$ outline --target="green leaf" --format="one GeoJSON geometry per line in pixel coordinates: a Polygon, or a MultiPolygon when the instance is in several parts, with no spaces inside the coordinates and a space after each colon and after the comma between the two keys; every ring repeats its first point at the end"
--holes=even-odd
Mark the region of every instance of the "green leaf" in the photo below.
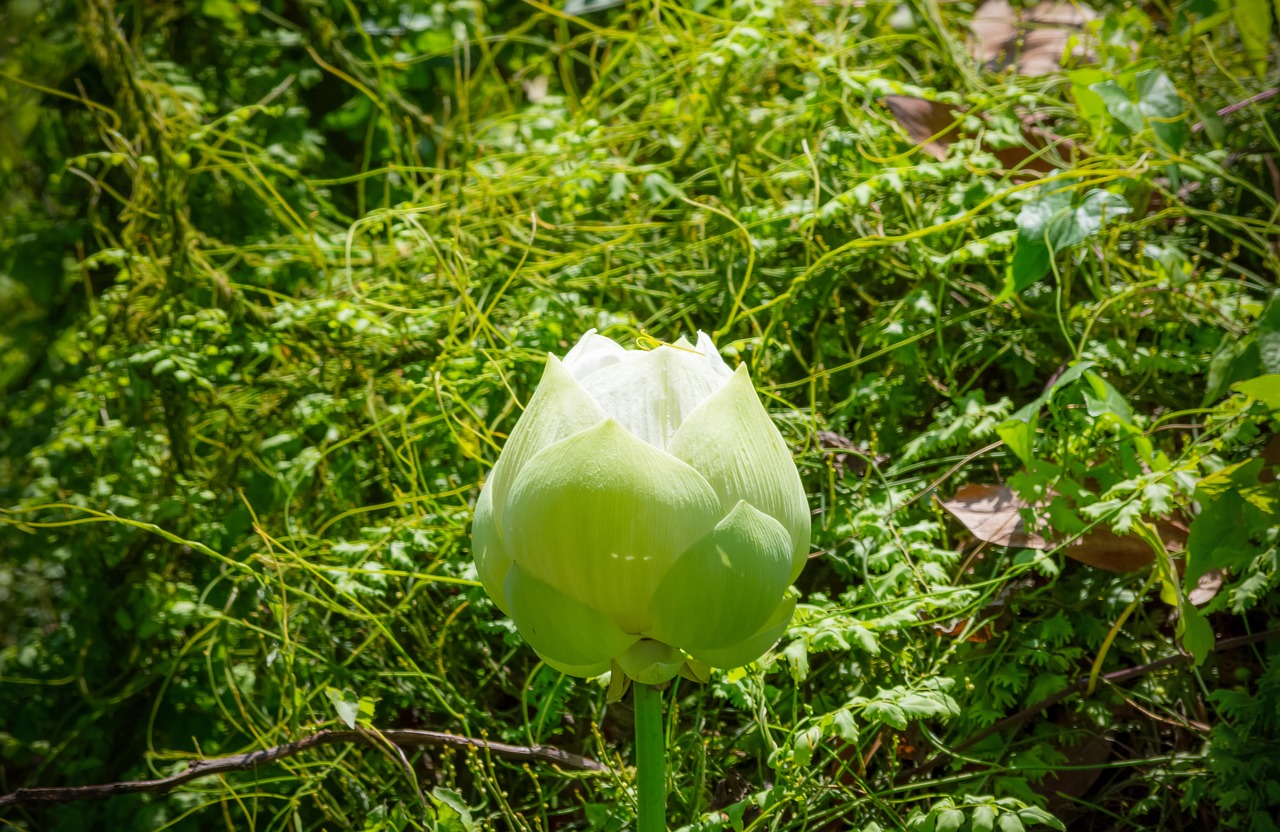
{"type": "Polygon", "coordinates": [[[928,695],[910,692],[894,700],[906,715],[910,717],[922,717],[954,715],[959,713],[958,706],[945,694],[935,693],[928,695]]]}
{"type": "Polygon", "coordinates": [[[201,0],[201,12],[205,15],[220,20],[225,24],[234,29],[241,28],[241,10],[233,0],[201,0]]]}
{"type": "Polygon", "coordinates": [[[1004,288],[997,300],[1007,300],[1040,280],[1047,272],[1051,259],[1058,253],[1078,244],[1103,229],[1108,221],[1130,213],[1131,208],[1122,196],[1100,189],[1094,189],[1084,194],[1077,203],[1074,190],[1058,190],[1033,199],[1024,204],[1017,218],[1018,235],[1014,254],[1004,288]]]}
{"type": "Polygon", "coordinates": [[[1025,827],[1017,813],[1006,811],[1002,811],[998,818],[998,825],[1001,832],[1024,832],[1025,827]]]}
{"type": "Polygon", "coordinates": [[[478,828],[471,815],[470,810],[460,793],[448,788],[436,786],[432,791],[431,795],[437,807],[438,820],[439,828],[451,832],[473,832],[478,828]]]}
{"type": "Polygon", "coordinates": [[[1134,134],[1141,132],[1145,124],[1141,111],[1121,86],[1113,79],[1090,85],[1090,90],[1101,98],[1111,116],[1134,134]]]}
{"type": "Polygon", "coordinates": [[[965,819],[964,813],[957,809],[953,808],[947,808],[938,812],[935,824],[935,832],[958,832],[963,826],[965,819]]]}
{"type": "Polygon", "coordinates": [[[373,106],[368,96],[361,93],[349,99],[341,106],[325,114],[322,125],[328,130],[341,131],[349,130],[365,123],[373,112],[373,106]]]}
{"type": "Polygon", "coordinates": [[[1280,373],[1272,373],[1232,384],[1232,389],[1261,402],[1272,412],[1280,410],[1280,373]]]}
{"type": "Polygon", "coordinates": [[[1092,85],[1105,82],[1105,73],[1098,69],[1089,68],[1075,70],[1065,73],[1070,83],[1070,91],[1080,113],[1086,121],[1098,126],[1104,126],[1107,112],[1106,103],[1098,93],[1091,88],[1092,85]]]}
{"type": "Polygon", "coordinates": [[[338,717],[348,728],[355,729],[360,713],[360,701],[358,696],[352,691],[345,689],[340,691],[331,687],[326,687],[325,693],[333,706],[338,717]]]}
{"type": "Polygon", "coordinates": [[[793,743],[793,760],[799,767],[808,767],[812,761],[814,750],[822,742],[822,730],[816,726],[811,726],[797,734],[793,743]]]}
{"type": "Polygon", "coordinates": [[[1084,361],[1070,367],[1055,380],[1047,391],[1035,400],[1017,411],[996,427],[997,434],[1025,465],[1030,466],[1034,464],[1034,449],[1039,411],[1053,396],[1059,390],[1072,384],[1091,368],[1095,366],[1094,361],[1084,361]]]}
{"type": "Polygon", "coordinates": [[[1251,62],[1256,75],[1263,77],[1266,73],[1270,51],[1272,20],[1271,0],[1233,0],[1232,7],[1234,19],[1245,55],[1251,62]]]}
{"type": "Polygon", "coordinates": [[[1201,611],[1189,603],[1182,603],[1179,608],[1180,615],[1177,630],[1185,648],[1191,653],[1195,666],[1201,665],[1213,649],[1215,642],[1213,629],[1201,611]]]}
{"type": "Polygon", "coordinates": [[[842,708],[832,714],[832,725],[836,735],[847,742],[856,743],[859,737],[859,732],[852,714],[847,708],[842,708]]]}
{"type": "Polygon", "coordinates": [[[994,807],[987,805],[981,805],[974,808],[971,817],[971,828],[972,832],[992,832],[994,826],[996,815],[996,811],[994,807]]]}
{"type": "Polygon", "coordinates": [[[1205,573],[1215,569],[1230,568],[1250,562],[1256,552],[1248,543],[1248,534],[1243,515],[1245,503],[1234,491],[1203,503],[1200,514],[1191,523],[1187,540],[1188,560],[1183,586],[1189,591],[1205,573]]]}
{"type": "Polygon", "coordinates": [[[1260,553],[1255,539],[1277,526],[1280,512],[1280,483],[1262,483],[1259,479],[1264,463],[1261,458],[1253,458],[1224,468],[1204,478],[1197,484],[1196,495],[1201,502],[1201,511],[1191,524],[1187,544],[1188,555],[1183,587],[1190,589],[1206,572],[1216,569],[1231,569],[1246,566],[1260,553]]]}
{"type": "Polygon", "coordinates": [[[1029,806],[1019,810],[1018,815],[1020,819],[1027,823],[1045,825],[1064,832],[1065,826],[1062,821],[1043,809],[1035,806],[1029,806]]]}
{"type": "Polygon", "coordinates": [[[1034,461],[1034,446],[1040,409],[1046,401],[1046,397],[1042,397],[1018,410],[996,428],[996,432],[1005,443],[1025,465],[1030,466],[1034,461]]]}
{"type": "Polygon", "coordinates": [[[1180,96],[1168,76],[1160,70],[1147,70],[1137,74],[1138,107],[1150,125],[1158,140],[1168,149],[1175,153],[1183,150],[1188,132],[1186,121],[1190,107],[1180,96]]]}
{"type": "Polygon", "coordinates": [[[1099,417],[1108,415],[1113,417],[1121,426],[1132,427],[1134,422],[1132,410],[1121,394],[1111,385],[1095,373],[1090,372],[1085,374],[1085,378],[1094,392],[1093,396],[1086,394],[1087,410],[1090,416],[1099,417]]]}
{"type": "Polygon", "coordinates": [[[1258,457],[1227,466],[1201,479],[1196,486],[1196,493],[1199,498],[1216,498],[1238,490],[1243,486],[1248,486],[1257,482],[1264,462],[1258,457]]]}
{"type": "Polygon", "coordinates": [[[565,14],[576,16],[602,11],[615,7],[623,5],[626,0],[566,0],[564,7],[565,14]]]}
{"type": "Polygon", "coordinates": [[[1190,108],[1181,98],[1167,75],[1158,70],[1145,70],[1136,76],[1136,100],[1115,81],[1111,80],[1091,85],[1089,89],[1101,97],[1112,117],[1131,133],[1137,134],[1149,126],[1159,143],[1168,151],[1175,153],[1182,149],[1187,136],[1186,115],[1190,108]]]}
{"type": "Polygon", "coordinates": [[[867,719],[877,721],[899,730],[905,730],[908,723],[906,716],[903,710],[895,704],[879,700],[873,700],[866,705],[864,713],[867,719]]]}

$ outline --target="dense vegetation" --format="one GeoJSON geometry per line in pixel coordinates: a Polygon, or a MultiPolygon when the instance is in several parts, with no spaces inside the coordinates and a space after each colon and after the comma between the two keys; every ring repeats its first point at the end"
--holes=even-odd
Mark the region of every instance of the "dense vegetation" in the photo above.
{"type": "Polygon", "coordinates": [[[622,5],[400,0],[12,0],[0,16],[0,790],[149,778],[185,769],[189,760],[278,745],[327,727],[428,728],[518,745],[549,744],[608,764],[603,774],[464,751],[337,743],[161,794],[0,807],[0,824],[21,829],[471,830],[627,829],[634,814],[629,702],[541,665],[475,583],[467,530],[478,487],[538,379],[546,352],[563,353],[588,327],[641,346],[703,329],[752,374],[798,459],[814,512],[815,544],[792,629],[760,663],[669,692],[670,824],[691,829],[886,830],[1275,828],[1280,808],[1280,648],[1265,632],[1280,625],[1280,440],[1280,105],[1275,19],[1267,1],[1159,0],[1103,7],[1080,27],[1030,23],[985,65],[971,53],[972,3],[655,0],[622,5]]]}

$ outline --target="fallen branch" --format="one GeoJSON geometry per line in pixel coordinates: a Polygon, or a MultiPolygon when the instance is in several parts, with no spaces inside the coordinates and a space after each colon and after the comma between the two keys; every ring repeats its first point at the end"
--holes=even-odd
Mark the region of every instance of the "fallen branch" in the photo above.
{"type": "MultiPolygon", "coordinates": [[[[1218,110],[1216,114],[1220,117],[1225,117],[1239,110],[1259,102],[1270,98],[1280,93],[1280,88],[1273,88],[1256,94],[1232,105],[1227,106],[1218,110]]],[[[1192,126],[1192,132],[1200,132],[1205,126],[1205,122],[1198,122],[1192,126]]]]}
{"type": "MultiPolygon", "coordinates": [[[[926,774],[953,756],[961,753],[992,735],[1016,726],[1027,719],[1055,705],[1076,693],[1088,689],[1090,677],[1084,676],[1063,690],[1027,708],[1001,720],[965,740],[953,748],[936,754],[917,767],[901,771],[894,779],[895,786],[926,774]]],[[[1190,661],[1190,656],[1175,655],[1146,664],[1101,675],[1102,680],[1114,684],[1136,678],[1177,663],[1190,661]]],[[[1220,652],[1280,637],[1280,628],[1220,641],[1215,646],[1213,652],[1220,652]]]]}
{"type": "Polygon", "coordinates": [[[66,802],[145,792],[163,794],[190,781],[228,772],[249,770],[323,745],[339,743],[377,743],[384,740],[399,746],[421,746],[484,750],[508,759],[520,761],[542,761],[577,770],[606,771],[607,767],[595,760],[548,746],[515,746],[482,739],[426,730],[389,729],[381,731],[341,731],[325,730],[290,743],[231,756],[192,760],[187,769],[159,779],[117,782],[85,786],[21,788],[10,794],[0,796],[0,807],[29,802],[66,802]]]}

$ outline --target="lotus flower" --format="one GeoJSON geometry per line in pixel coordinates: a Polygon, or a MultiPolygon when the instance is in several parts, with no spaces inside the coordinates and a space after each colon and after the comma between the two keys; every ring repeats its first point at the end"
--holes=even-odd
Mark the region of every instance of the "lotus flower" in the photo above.
{"type": "Polygon", "coordinates": [[[777,641],[791,618],[795,603],[785,593],[806,562],[811,522],[803,488],[791,455],[756,394],[745,366],[730,370],[704,332],[693,345],[684,339],[649,351],[629,351],[591,329],[562,360],[550,354],[539,386],[512,432],[478,499],[473,526],[473,550],[480,578],[489,595],[544,661],[567,674],[588,678],[614,669],[639,682],[656,685],[680,672],[705,681],[709,667],[736,667],[755,660],[777,641]]]}

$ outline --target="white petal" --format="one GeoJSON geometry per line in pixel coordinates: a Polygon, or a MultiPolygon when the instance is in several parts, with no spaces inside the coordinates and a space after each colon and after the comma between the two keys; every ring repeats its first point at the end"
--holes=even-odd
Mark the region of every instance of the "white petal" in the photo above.
{"type": "Polygon", "coordinates": [[[775,519],[787,530],[792,542],[792,564],[790,580],[794,581],[807,561],[810,533],[810,513],[801,480],[788,448],[761,403],[744,365],[740,365],[728,383],[687,418],[668,448],[670,454],[686,462],[706,478],[718,495],[724,512],[729,512],[742,500],[775,519]]]}
{"type": "Polygon", "coordinates": [[[695,349],[704,356],[710,369],[718,375],[727,380],[732,376],[734,371],[726,364],[709,336],[699,329],[698,334],[698,342],[695,349]]]}
{"type": "Polygon", "coordinates": [[[573,348],[566,355],[563,361],[564,368],[576,379],[582,379],[596,371],[624,360],[628,356],[628,351],[608,337],[598,335],[594,328],[587,331],[573,348]]]}
{"type": "Polygon", "coordinates": [[[653,592],[675,559],[714,528],[722,515],[714,491],[699,474],[684,463],[640,441],[612,420],[607,420],[543,450],[526,465],[511,492],[504,539],[515,563],[538,579],[612,617],[626,633],[639,634],[651,626],[648,611],[653,592]]]}
{"type": "Polygon", "coordinates": [[[581,381],[582,386],[592,397],[606,415],[615,419],[633,435],[658,448],[666,447],[689,414],[726,383],[726,379],[715,371],[706,357],[693,350],[665,345],[648,352],[635,351],[628,354],[627,360],[595,372],[581,381]]]}

